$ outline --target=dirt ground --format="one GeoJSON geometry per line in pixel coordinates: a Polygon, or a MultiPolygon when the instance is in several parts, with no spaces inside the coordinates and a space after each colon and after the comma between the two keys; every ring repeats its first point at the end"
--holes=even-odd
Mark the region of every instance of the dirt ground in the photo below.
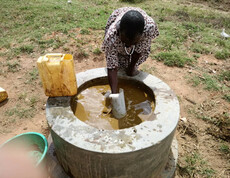
{"type": "MultiPolygon", "coordinates": [[[[199,153],[207,163],[207,166],[215,170],[214,177],[230,177],[230,170],[229,153],[224,153],[220,151],[220,145],[223,143],[230,148],[229,135],[228,129],[224,138],[218,135],[220,128],[197,117],[194,113],[201,108],[211,116],[222,116],[225,112],[229,112],[230,104],[221,97],[220,93],[213,91],[204,90],[202,86],[193,87],[189,82],[187,76],[200,72],[194,67],[188,66],[183,68],[169,67],[160,62],[148,58],[146,62],[139,68],[154,75],[166,82],[174,91],[179,98],[181,111],[180,114],[180,119],[177,130],[176,135],[179,145],[179,157],[176,177],[187,177],[185,168],[188,163],[186,160],[191,153],[199,153]]],[[[0,75],[0,83],[1,87],[7,90],[9,97],[7,101],[0,104],[0,144],[12,137],[20,133],[32,131],[43,133],[47,137],[49,133],[48,127],[45,116],[45,106],[47,98],[44,94],[39,77],[29,82],[30,78],[30,72],[36,68],[36,62],[40,54],[32,53],[34,54],[21,56],[13,60],[21,62],[18,72],[9,72],[6,65],[4,75],[0,75]],[[28,113],[26,110],[24,115],[10,114],[11,108],[28,108],[28,113]],[[31,98],[35,98],[33,101],[31,98]]],[[[76,46],[75,41],[70,40],[65,46],[58,49],[49,49],[44,53],[51,52],[71,53],[74,57],[76,73],[84,71],[89,69],[106,66],[104,54],[94,54],[92,50],[96,47],[100,48],[102,37],[96,37],[92,34],[83,36],[90,42],[81,46],[89,54],[84,56],[76,46]]],[[[211,55],[202,55],[197,61],[197,67],[204,68],[217,71],[230,66],[226,61],[217,60],[211,55]]],[[[62,34],[53,34],[45,38],[50,38],[53,36],[62,34]]],[[[196,170],[202,170],[197,164],[196,170]]],[[[193,173],[193,177],[202,177],[193,173]]],[[[75,38],[83,38],[81,34],[75,38]]],[[[0,57],[0,62],[6,59],[0,57]]],[[[101,30],[97,33],[103,33],[101,30]]],[[[208,177],[207,174],[203,176],[208,177]]]]}

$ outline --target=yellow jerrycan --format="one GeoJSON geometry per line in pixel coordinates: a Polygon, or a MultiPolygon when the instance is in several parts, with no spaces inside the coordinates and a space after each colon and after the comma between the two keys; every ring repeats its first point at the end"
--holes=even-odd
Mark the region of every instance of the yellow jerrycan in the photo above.
{"type": "Polygon", "coordinates": [[[44,56],[39,57],[37,61],[37,65],[40,77],[42,81],[43,86],[45,93],[45,95],[50,97],[67,96],[72,96],[76,94],[77,92],[77,87],[76,76],[74,71],[74,67],[73,56],[70,54],[55,53],[51,54],[47,54],[44,56]]]}
{"type": "Polygon", "coordinates": [[[6,91],[2,88],[0,86],[0,102],[1,102],[5,101],[8,97],[8,95],[6,91]]]}

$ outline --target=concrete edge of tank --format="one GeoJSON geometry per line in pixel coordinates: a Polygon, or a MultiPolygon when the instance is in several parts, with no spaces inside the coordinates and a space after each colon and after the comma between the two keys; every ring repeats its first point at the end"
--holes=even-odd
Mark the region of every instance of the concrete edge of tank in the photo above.
{"type": "MultiPolygon", "coordinates": [[[[46,107],[46,114],[48,122],[53,131],[66,141],[80,148],[95,152],[110,153],[125,153],[147,148],[159,143],[174,131],[177,125],[179,118],[179,103],[176,96],[169,86],[159,79],[158,78],[144,72],[140,72],[136,77],[127,77],[123,72],[119,72],[119,76],[128,80],[136,80],[142,82],[150,88],[154,92],[156,101],[156,107],[150,121],[146,121],[136,126],[130,128],[119,130],[100,130],[88,125],[76,118],[71,109],[70,104],[71,97],[57,97],[48,99],[46,107]]],[[[77,83],[79,87],[86,82],[94,79],[107,76],[107,72],[106,68],[96,68],[98,69],[93,69],[83,72],[77,74],[77,83]]]]}
{"type": "MultiPolygon", "coordinates": [[[[70,178],[64,170],[60,164],[57,158],[55,153],[55,149],[53,141],[51,135],[49,135],[48,140],[48,144],[49,146],[47,154],[47,162],[48,174],[54,178],[70,178]]],[[[175,173],[178,157],[178,143],[175,137],[172,142],[170,153],[168,158],[168,162],[166,164],[164,169],[162,170],[161,175],[162,178],[173,178],[175,173]]]]}

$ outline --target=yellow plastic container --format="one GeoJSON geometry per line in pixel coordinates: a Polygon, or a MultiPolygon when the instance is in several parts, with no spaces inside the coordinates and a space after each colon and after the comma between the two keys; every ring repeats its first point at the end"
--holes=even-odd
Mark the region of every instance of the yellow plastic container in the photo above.
{"type": "Polygon", "coordinates": [[[77,92],[77,87],[76,76],[74,71],[74,67],[73,56],[69,54],[55,53],[51,54],[47,54],[44,56],[39,57],[38,61],[37,59],[37,64],[40,76],[46,96],[54,97],[61,96],[72,96],[76,94],[77,92]]]}
{"type": "Polygon", "coordinates": [[[0,87],[0,102],[2,102],[8,98],[8,94],[7,93],[4,89],[0,87]]]}

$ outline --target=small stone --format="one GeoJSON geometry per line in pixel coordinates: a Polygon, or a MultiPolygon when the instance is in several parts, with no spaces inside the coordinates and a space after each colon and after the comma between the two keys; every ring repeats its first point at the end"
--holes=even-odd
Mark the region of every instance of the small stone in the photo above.
{"type": "Polygon", "coordinates": [[[23,130],[27,130],[29,128],[26,127],[24,128],[23,129],[23,130]]]}
{"type": "Polygon", "coordinates": [[[42,110],[45,110],[46,109],[46,105],[45,103],[42,107],[42,110]]]}
{"type": "Polygon", "coordinates": [[[187,121],[186,117],[183,117],[179,119],[185,123],[187,123],[187,121]]]}

